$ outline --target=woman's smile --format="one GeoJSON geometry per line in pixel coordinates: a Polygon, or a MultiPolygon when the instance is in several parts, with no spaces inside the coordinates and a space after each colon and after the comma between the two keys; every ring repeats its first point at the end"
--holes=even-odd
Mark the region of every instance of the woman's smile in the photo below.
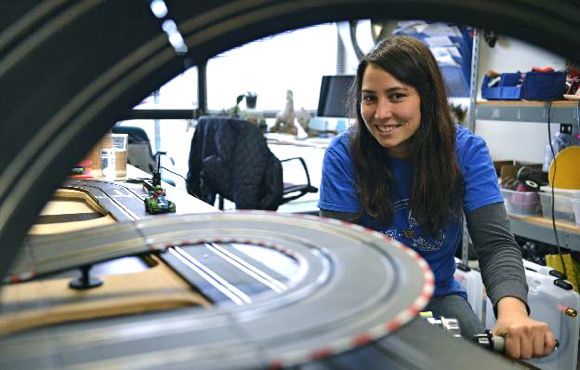
{"type": "Polygon", "coordinates": [[[378,124],[374,125],[381,135],[390,135],[396,133],[396,131],[399,127],[403,126],[403,122],[399,124],[378,124]]]}

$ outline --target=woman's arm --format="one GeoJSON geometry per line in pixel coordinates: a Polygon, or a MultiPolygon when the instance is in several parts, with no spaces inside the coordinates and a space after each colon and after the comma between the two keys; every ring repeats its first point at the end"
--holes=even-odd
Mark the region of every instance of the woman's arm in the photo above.
{"type": "Polygon", "coordinates": [[[478,255],[483,281],[486,287],[487,293],[493,303],[494,309],[497,315],[496,307],[499,299],[507,295],[516,297],[527,305],[527,286],[520,248],[517,244],[510,229],[508,216],[503,203],[494,203],[476,209],[466,214],[466,219],[468,230],[478,255]]]}
{"type": "Polygon", "coordinates": [[[527,286],[521,252],[509,228],[509,220],[503,203],[495,203],[477,209],[466,215],[467,226],[478,255],[482,276],[488,295],[492,301],[497,318],[496,324],[493,330],[494,335],[501,335],[506,337],[506,351],[509,356],[515,358],[528,358],[548,355],[553,351],[555,344],[555,339],[547,324],[530,318],[527,302],[527,286]]]}

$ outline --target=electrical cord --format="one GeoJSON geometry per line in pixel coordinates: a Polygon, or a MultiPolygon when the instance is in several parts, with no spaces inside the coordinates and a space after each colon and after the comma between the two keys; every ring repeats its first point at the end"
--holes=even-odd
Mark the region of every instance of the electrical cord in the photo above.
{"type": "Polygon", "coordinates": [[[159,168],[167,171],[183,179],[185,183],[186,188],[189,193],[194,195],[197,196],[192,190],[190,187],[189,183],[186,178],[178,173],[171,170],[163,166],[159,166],[161,167],[159,168]]]}
{"type": "Polygon", "coordinates": [[[567,279],[567,271],[563,256],[561,251],[555,219],[555,180],[557,169],[556,153],[555,152],[552,141],[551,126],[551,109],[552,103],[550,100],[547,104],[547,116],[548,138],[550,148],[552,155],[552,161],[554,168],[552,176],[550,190],[551,188],[551,212],[552,224],[555,240],[557,252],[559,256],[562,266],[564,277],[562,278],[567,279]]]}
{"type": "Polygon", "coordinates": [[[178,173],[175,172],[163,166],[160,166],[160,168],[169,172],[181,178],[185,181],[187,182],[187,179],[178,173]]]}

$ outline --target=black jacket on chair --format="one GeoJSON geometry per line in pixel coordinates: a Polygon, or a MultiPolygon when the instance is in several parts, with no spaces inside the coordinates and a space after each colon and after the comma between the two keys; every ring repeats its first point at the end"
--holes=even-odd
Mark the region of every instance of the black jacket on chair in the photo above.
{"type": "Polygon", "coordinates": [[[187,180],[190,193],[213,205],[217,194],[235,203],[237,209],[249,209],[276,210],[281,202],[283,190],[282,167],[280,162],[268,148],[266,141],[257,127],[252,123],[239,119],[224,117],[200,117],[192,139],[189,160],[189,170],[187,180]]]}

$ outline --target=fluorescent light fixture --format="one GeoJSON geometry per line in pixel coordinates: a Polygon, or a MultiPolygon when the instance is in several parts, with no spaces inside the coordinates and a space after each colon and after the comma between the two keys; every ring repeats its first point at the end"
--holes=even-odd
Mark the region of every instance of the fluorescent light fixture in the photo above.
{"type": "Polygon", "coordinates": [[[176,52],[181,53],[186,53],[188,50],[187,45],[186,45],[182,36],[178,30],[176,24],[173,20],[169,19],[162,22],[162,27],[163,31],[167,34],[169,42],[172,45],[176,52]]]}
{"type": "Polygon", "coordinates": [[[168,9],[164,1],[162,0],[154,0],[150,2],[150,7],[153,13],[156,17],[160,19],[165,17],[168,13],[168,9]]]}

